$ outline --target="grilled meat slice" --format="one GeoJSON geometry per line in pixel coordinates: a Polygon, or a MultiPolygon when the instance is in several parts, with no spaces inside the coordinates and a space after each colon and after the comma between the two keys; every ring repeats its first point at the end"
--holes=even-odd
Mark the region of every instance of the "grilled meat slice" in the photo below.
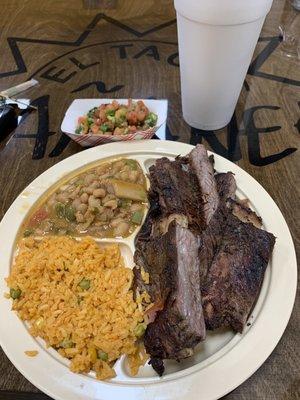
{"type": "Polygon", "coordinates": [[[243,222],[251,223],[252,224],[257,228],[261,228],[262,224],[262,219],[253,211],[248,207],[247,202],[248,201],[245,201],[230,199],[229,202],[233,214],[243,222]]]}
{"type": "Polygon", "coordinates": [[[179,214],[186,215],[188,222],[190,228],[196,231],[201,231],[205,228],[205,223],[203,218],[201,198],[201,193],[197,183],[197,179],[195,174],[191,173],[187,164],[181,163],[180,160],[171,161],[165,157],[156,161],[156,164],[150,167],[149,171],[150,175],[151,189],[158,194],[159,203],[161,210],[162,216],[166,217],[171,214],[179,214]]]}
{"type": "Polygon", "coordinates": [[[137,247],[137,242],[141,241],[145,241],[149,240],[150,236],[152,235],[153,223],[158,219],[161,217],[161,210],[159,204],[158,194],[150,189],[148,193],[149,207],[149,209],[145,220],[135,239],[135,244],[137,247]]]}
{"type": "Polygon", "coordinates": [[[229,172],[225,173],[219,173],[215,175],[215,178],[217,183],[217,187],[220,199],[224,203],[226,203],[227,207],[231,210],[233,214],[237,217],[243,222],[247,222],[251,223],[258,228],[261,228],[262,224],[262,219],[253,211],[248,207],[248,200],[238,200],[235,195],[236,189],[236,182],[233,173],[229,172]]]}
{"type": "Polygon", "coordinates": [[[234,174],[230,172],[226,172],[228,173],[218,173],[215,175],[216,185],[217,185],[217,189],[220,199],[221,202],[225,202],[229,199],[234,199],[235,197],[235,193],[237,188],[236,183],[234,176],[234,174]]]}
{"type": "Polygon", "coordinates": [[[158,195],[161,212],[163,217],[173,214],[181,214],[186,216],[188,221],[188,227],[197,233],[202,232],[208,225],[219,204],[219,199],[216,182],[214,177],[212,164],[207,155],[205,148],[201,145],[197,145],[187,157],[177,157],[175,161],[171,161],[165,157],[156,161],[155,165],[151,166],[149,171],[151,184],[151,190],[158,195]]]}
{"type": "Polygon", "coordinates": [[[201,289],[205,283],[208,272],[214,258],[222,242],[224,232],[224,228],[226,224],[228,214],[228,210],[224,206],[220,206],[215,213],[213,217],[210,222],[209,226],[203,231],[199,237],[199,268],[201,289]]]}
{"type": "MultiPolygon", "coordinates": [[[[236,183],[232,172],[215,174],[220,201],[219,207],[206,230],[200,235],[199,262],[201,288],[203,296],[213,292],[215,297],[214,301],[203,303],[205,310],[205,321],[208,329],[214,329],[221,326],[228,325],[240,332],[246,320],[256,300],[255,295],[251,303],[250,297],[242,304],[239,299],[231,297],[235,289],[243,299],[243,293],[249,282],[246,280],[251,278],[253,283],[256,272],[259,283],[257,289],[258,294],[264,274],[264,269],[258,269],[251,263],[255,258],[256,239],[258,243],[258,247],[265,244],[261,241],[265,237],[270,239],[269,233],[255,229],[261,227],[261,219],[244,203],[235,198],[236,183]],[[230,305],[227,311],[226,307],[227,301],[224,297],[229,296],[237,308],[234,312],[230,305]],[[243,288],[239,287],[239,282],[234,280],[237,273],[245,280],[243,288]],[[222,287],[221,275],[226,273],[228,279],[222,287]],[[225,308],[222,309],[213,304],[219,300],[225,308]],[[245,268],[235,272],[236,265],[245,268]],[[247,302],[252,305],[249,309],[245,306],[247,302]],[[246,265],[242,264],[247,260],[252,260],[246,265]],[[245,225],[244,222],[249,222],[252,226],[245,225]],[[218,292],[213,286],[220,288],[218,292]],[[238,316],[240,311],[243,317],[238,316]],[[251,242],[252,231],[254,235],[251,242]],[[248,272],[252,266],[252,272],[248,272]],[[224,266],[228,268],[227,273],[224,266]],[[241,230],[241,237],[238,235],[241,230]]],[[[274,245],[270,240],[271,245],[269,254],[271,254],[274,245]]],[[[265,268],[268,262],[269,255],[266,260],[265,268]]]]}
{"type": "Polygon", "coordinates": [[[177,157],[174,162],[164,158],[156,161],[155,165],[150,168],[150,178],[151,186],[149,194],[150,208],[144,224],[136,239],[134,278],[134,287],[148,292],[154,305],[148,312],[149,323],[144,338],[145,349],[150,355],[150,363],[160,376],[164,371],[163,359],[181,359],[191,355],[196,344],[205,338],[205,323],[208,329],[215,329],[222,326],[230,326],[236,331],[241,332],[258,296],[265,272],[275,241],[274,235],[259,229],[261,221],[259,217],[235,197],[236,185],[232,172],[213,174],[213,166],[203,146],[197,146],[187,157],[177,157]],[[150,275],[149,285],[143,281],[141,268],[150,275]]]}
{"type": "Polygon", "coordinates": [[[207,227],[210,221],[218,207],[219,203],[219,198],[216,181],[214,175],[214,170],[213,166],[210,161],[206,150],[204,146],[199,144],[190,152],[189,157],[189,163],[190,167],[195,174],[197,178],[201,194],[202,202],[202,209],[204,221],[207,227]]]}
{"type": "Polygon", "coordinates": [[[167,274],[168,270],[166,267],[169,255],[164,247],[166,242],[159,237],[149,237],[147,241],[139,241],[136,243],[136,247],[134,255],[134,261],[136,266],[133,270],[134,276],[134,286],[138,287],[140,292],[145,291],[149,294],[152,302],[163,307],[170,290],[168,278],[167,274]],[[142,277],[142,269],[150,274],[150,283],[146,285],[142,277]]]}
{"type": "Polygon", "coordinates": [[[152,237],[146,242],[138,242],[134,258],[136,264],[139,268],[134,268],[134,275],[139,287],[146,290],[155,304],[156,314],[154,321],[148,325],[144,338],[145,349],[151,358],[150,362],[160,376],[164,369],[162,360],[167,358],[179,360],[191,355],[196,344],[205,338],[205,327],[202,309],[198,263],[198,239],[189,230],[178,225],[175,220],[169,224],[168,231],[159,237],[152,237]],[[149,285],[141,284],[141,274],[140,267],[150,274],[150,280],[149,285]]]}
{"type": "Polygon", "coordinates": [[[224,326],[230,326],[234,330],[241,333],[245,323],[258,297],[263,280],[266,268],[275,243],[275,238],[272,234],[257,228],[251,224],[242,222],[236,217],[229,213],[221,245],[209,269],[204,286],[202,287],[203,305],[206,327],[209,329],[215,329],[224,326]]]}
{"type": "Polygon", "coordinates": [[[215,175],[216,184],[219,197],[219,204],[217,209],[212,217],[208,226],[200,235],[199,258],[199,267],[201,288],[205,283],[206,277],[209,269],[214,257],[218,250],[222,242],[224,231],[227,221],[227,217],[229,212],[230,204],[227,204],[229,200],[235,197],[236,185],[234,175],[230,172],[225,173],[219,173],[215,175]]]}

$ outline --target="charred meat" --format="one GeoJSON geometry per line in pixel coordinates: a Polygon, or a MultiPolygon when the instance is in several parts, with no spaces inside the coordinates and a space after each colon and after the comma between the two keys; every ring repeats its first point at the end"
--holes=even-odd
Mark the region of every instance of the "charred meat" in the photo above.
{"type": "Polygon", "coordinates": [[[216,181],[214,175],[214,171],[213,166],[210,161],[206,149],[202,146],[198,145],[190,152],[189,157],[189,162],[190,168],[194,173],[196,175],[201,195],[201,200],[203,219],[207,227],[210,221],[218,207],[219,203],[219,198],[216,181]]]}
{"type": "Polygon", "coordinates": [[[155,312],[154,321],[148,325],[144,339],[145,348],[151,358],[150,363],[160,376],[163,372],[163,359],[173,359],[180,360],[193,354],[193,349],[199,342],[205,338],[205,327],[203,315],[200,288],[198,250],[198,239],[187,229],[172,221],[168,227],[168,231],[163,235],[151,238],[148,242],[138,242],[135,257],[137,267],[134,271],[135,277],[139,287],[147,291],[155,305],[155,312]],[[150,273],[150,281],[148,285],[141,283],[141,268],[150,273]]]}
{"type": "Polygon", "coordinates": [[[205,222],[203,218],[201,199],[201,193],[197,183],[197,179],[196,175],[190,172],[188,166],[178,160],[172,161],[166,158],[163,158],[156,161],[156,164],[149,169],[151,186],[154,193],[157,193],[162,216],[166,217],[172,214],[185,215],[188,219],[189,227],[197,232],[203,230],[205,226],[205,222]]]}
{"type": "Polygon", "coordinates": [[[203,145],[197,145],[187,157],[177,157],[175,161],[164,158],[157,160],[155,165],[150,168],[150,179],[152,191],[157,194],[161,211],[163,216],[174,214],[186,216],[189,228],[196,233],[199,233],[206,229],[210,221],[217,209],[219,204],[219,197],[212,164],[203,145]]]}
{"type": "Polygon", "coordinates": [[[219,197],[221,202],[225,202],[230,199],[234,199],[235,197],[236,190],[237,188],[235,179],[233,173],[229,172],[225,173],[217,173],[215,176],[216,184],[219,197]]]}
{"type": "Polygon", "coordinates": [[[231,172],[214,174],[213,163],[202,145],[198,145],[185,157],[178,156],[173,162],[166,158],[159,159],[150,169],[150,187],[149,194],[150,208],[145,222],[135,241],[136,249],[135,253],[134,286],[138,291],[147,291],[153,304],[148,313],[149,322],[144,337],[145,348],[150,357],[150,363],[160,376],[164,370],[163,359],[174,359],[179,360],[193,354],[193,350],[197,343],[205,338],[205,329],[214,329],[225,326],[241,333],[258,297],[267,265],[275,243],[274,235],[261,229],[261,219],[248,206],[245,202],[236,198],[236,184],[234,176],[231,172]],[[148,272],[150,278],[146,285],[143,279],[143,272],[148,272]]]}
{"type": "Polygon", "coordinates": [[[234,330],[238,332],[242,332],[243,328],[259,294],[266,268],[274,246],[275,240],[274,236],[270,233],[255,227],[252,224],[243,222],[233,215],[229,213],[225,230],[219,250],[215,256],[208,272],[205,284],[202,288],[203,304],[206,327],[209,329],[215,329],[224,326],[229,326],[234,330]]]}

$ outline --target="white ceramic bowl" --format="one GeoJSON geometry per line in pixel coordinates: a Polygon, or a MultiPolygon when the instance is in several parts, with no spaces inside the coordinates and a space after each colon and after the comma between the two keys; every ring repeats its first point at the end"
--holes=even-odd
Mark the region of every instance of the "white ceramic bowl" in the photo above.
{"type": "MultiPolygon", "coordinates": [[[[125,135],[86,134],[76,134],[75,131],[77,126],[78,118],[85,115],[89,110],[102,104],[106,104],[111,103],[114,99],[103,98],[101,99],[77,99],[72,102],[66,113],[61,126],[61,130],[73,140],[84,147],[90,147],[106,143],[120,141],[136,140],[151,139],[155,133],[166,121],[167,117],[168,101],[164,100],[133,99],[133,101],[142,100],[151,112],[157,114],[158,118],[156,126],[144,131],[138,131],[134,133],[125,135]]],[[[121,104],[126,104],[129,99],[115,99],[121,104]]]]}

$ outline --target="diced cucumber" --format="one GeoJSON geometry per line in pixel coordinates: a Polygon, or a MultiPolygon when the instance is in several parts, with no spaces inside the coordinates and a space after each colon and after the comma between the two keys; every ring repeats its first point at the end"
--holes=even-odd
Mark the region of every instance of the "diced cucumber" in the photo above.
{"type": "Polygon", "coordinates": [[[82,126],[81,125],[77,126],[77,128],[75,129],[75,133],[77,134],[81,134],[82,130],[82,126]]]}
{"type": "Polygon", "coordinates": [[[19,299],[21,295],[21,293],[22,293],[20,288],[15,289],[13,288],[10,289],[10,294],[11,298],[15,300],[15,299],[19,299]]]}
{"type": "Polygon", "coordinates": [[[94,114],[97,109],[97,107],[92,108],[91,110],[89,110],[87,114],[88,118],[90,118],[94,117],[94,114]]]}
{"type": "Polygon", "coordinates": [[[113,110],[107,110],[106,113],[107,117],[114,117],[115,116],[115,112],[117,111],[113,110]]]}
{"type": "Polygon", "coordinates": [[[64,218],[65,216],[65,205],[63,203],[59,202],[57,204],[56,202],[55,209],[56,215],[60,218],[64,218]]]}
{"type": "Polygon", "coordinates": [[[134,160],[130,159],[126,159],[125,162],[125,164],[129,166],[131,170],[137,170],[137,162],[134,160]]]}
{"type": "Polygon", "coordinates": [[[133,223],[139,225],[141,224],[143,217],[143,212],[141,211],[136,211],[132,214],[131,221],[133,223]]]}
{"type": "Polygon", "coordinates": [[[106,132],[108,130],[108,126],[106,124],[102,124],[100,127],[100,129],[102,132],[106,132]]]}
{"type": "Polygon", "coordinates": [[[150,126],[151,127],[155,126],[157,122],[158,117],[155,113],[151,112],[150,112],[146,118],[144,122],[146,124],[150,126]]]}
{"type": "Polygon", "coordinates": [[[28,237],[34,233],[34,229],[30,228],[29,228],[25,230],[23,234],[24,237],[28,237]]]}
{"type": "Polygon", "coordinates": [[[65,218],[70,222],[72,222],[76,220],[75,212],[74,208],[70,205],[66,205],[65,208],[65,218]]]}

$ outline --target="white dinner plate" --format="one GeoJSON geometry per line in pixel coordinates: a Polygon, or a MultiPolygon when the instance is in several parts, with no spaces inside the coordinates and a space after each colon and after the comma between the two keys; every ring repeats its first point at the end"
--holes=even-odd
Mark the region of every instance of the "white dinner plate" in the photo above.
{"type": "MultiPolygon", "coordinates": [[[[280,211],[268,193],[248,174],[236,165],[214,153],[216,170],[220,172],[232,171],[235,175],[238,187],[237,196],[249,198],[251,207],[263,218],[264,228],[276,235],[276,243],[270,263],[266,271],[261,293],[243,334],[235,334],[229,330],[220,331],[209,333],[207,339],[197,347],[196,355],[179,363],[172,361],[166,362],[166,373],[162,378],[158,377],[149,365],[144,366],[137,377],[130,377],[123,358],[116,363],[117,377],[107,382],[96,380],[93,374],[75,374],[69,371],[66,360],[59,356],[55,350],[46,348],[43,341],[30,336],[25,325],[11,309],[11,301],[4,298],[3,294],[8,291],[4,279],[9,273],[15,246],[16,235],[21,223],[31,207],[42,194],[61,178],[74,171],[97,161],[121,156],[133,158],[139,161],[145,173],[155,159],[165,156],[172,158],[179,154],[184,155],[191,151],[192,145],[168,141],[150,140],[138,142],[113,143],[93,148],[74,155],[55,165],[37,178],[21,193],[8,210],[0,225],[1,260],[0,279],[0,313],[1,317],[0,332],[0,343],[10,360],[27,379],[45,393],[57,400],[179,400],[210,400],[219,398],[234,389],[254,373],[272,352],[283,333],[288,322],[293,306],[296,291],[297,271],[295,252],[290,232],[280,211]],[[27,350],[38,350],[38,356],[31,358],[23,353],[27,350]]],[[[128,265],[132,266],[133,236],[123,240],[121,248],[128,265]]]]}

